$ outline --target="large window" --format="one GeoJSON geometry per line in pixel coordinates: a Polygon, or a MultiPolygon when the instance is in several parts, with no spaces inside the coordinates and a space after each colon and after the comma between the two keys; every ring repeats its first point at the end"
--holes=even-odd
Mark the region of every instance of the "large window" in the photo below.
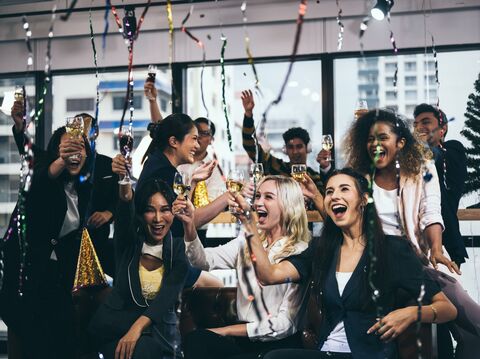
{"type": "MultiPolygon", "coordinates": [[[[241,130],[244,112],[241,100],[241,91],[248,89],[254,90],[255,102],[254,117],[256,125],[260,122],[263,112],[271,101],[275,99],[278,94],[288,67],[288,62],[256,64],[260,84],[261,94],[254,89],[254,80],[251,67],[247,65],[233,65],[225,66],[226,87],[225,92],[227,107],[233,139],[234,152],[229,152],[226,131],[226,122],[222,105],[222,93],[221,70],[220,66],[213,66],[204,70],[204,97],[210,119],[215,123],[217,131],[214,144],[215,150],[225,171],[234,166],[244,169],[248,166],[249,160],[242,146],[241,130]]],[[[273,106],[268,114],[266,129],[267,137],[271,152],[276,156],[287,159],[282,151],[283,143],[282,133],[292,127],[303,127],[308,131],[312,139],[313,153],[317,153],[321,147],[322,122],[321,85],[321,61],[298,61],[294,67],[281,101],[277,106],[273,106]]],[[[207,115],[202,103],[200,87],[201,67],[192,67],[187,70],[187,85],[186,112],[193,118],[207,115]]],[[[308,164],[316,168],[315,156],[311,154],[308,159],[308,164]]]]}
{"type": "MultiPolygon", "coordinates": [[[[115,156],[118,152],[117,135],[125,99],[127,76],[126,72],[107,72],[101,73],[99,87],[100,91],[99,120],[100,135],[97,141],[97,149],[99,153],[110,156],[115,156]]],[[[85,112],[94,115],[95,107],[96,86],[97,82],[94,73],[88,74],[54,76],[52,84],[54,96],[53,107],[53,130],[65,124],[65,117],[72,116],[78,113],[85,112]],[[75,100],[76,107],[68,106],[75,100]]],[[[150,114],[148,101],[143,93],[143,85],[147,75],[147,69],[134,70],[134,96],[133,100],[134,114],[133,126],[135,133],[135,148],[140,142],[147,134],[147,126],[150,121],[150,114]]],[[[171,111],[171,97],[170,72],[163,69],[157,73],[156,82],[158,93],[157,101],[163,114],[168,115],[171,111]]],[[[128,123],[130,114],[128,110],[125,117],[125,123],[128,123]]]]}
{"type": "MultiPolygon", "coordinates": [[[[27,105],[29,110],[33,109],[35,105],[35,88],[33,78],[16,77],[18,78],[0,78],[0,181],[0,230],[3,234],[8,226],[10,215],[13,211],[18,196],[20,172],[20,158],[17,147],[13,138],[12,131],[13,120],[10,116],[10,110],[13,103],[15,87],[25,85],[27,97],[27,105]]],[[[33,137],[34,134],[34,126],[33,125],[28,129],[33,137]]]]}

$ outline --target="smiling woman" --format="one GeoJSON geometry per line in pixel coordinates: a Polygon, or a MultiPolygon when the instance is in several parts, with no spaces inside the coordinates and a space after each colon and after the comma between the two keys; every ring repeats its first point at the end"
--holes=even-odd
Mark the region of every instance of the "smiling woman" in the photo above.
{"type": "MultiPolygon", "coordinates": [[[[258,356],[270,350],[285,347],[297,347],[301,345],[298,333],[299,317],[305,285],[285,282],[269,287],[263,287],[256,278],[252,256],[248,248],[249,234],[242,231],[240,235],[225,245],[213,248],[204,248],[197,236],[185,237],[187,255],[190,262],[194,265],[205,270],[222,269],[236,269],[238,279],[237,298],[237,313],[240,324],[216,328],[197,329],[185,338],[185,354],[188,359],[221,359],[241,355],[258,356]]],[[[258,226],[254,229],[260,234],[262,251],[271,263],[278,263],[288,256],[298,254],[306,248],[310,239],[305,208],[300,186],[291,178],[280,176],[266,176],[259,183],[253,206],[258,214],[258,226]]]]}
{"type": "Polygon", "coordinates": [[[182,290],[187,273],[187,260],[185,256],[185,249],[182,238],[172,238],[170,230],[173,221],[172,206],[174,195],[171,187],[161,180],[150,179],[135,193],[135,205],[133,205],[131,185],[122,186],[120,194],[121,199],[115,223],[115,244],[117,271],[114,288],[104,304],[100,307],[91,323],[90,330],[93,334],[101,352],[106,358],[135,359],[161,358],[179,355],[179,336],[176,325],[175,305],[182,290]]]}

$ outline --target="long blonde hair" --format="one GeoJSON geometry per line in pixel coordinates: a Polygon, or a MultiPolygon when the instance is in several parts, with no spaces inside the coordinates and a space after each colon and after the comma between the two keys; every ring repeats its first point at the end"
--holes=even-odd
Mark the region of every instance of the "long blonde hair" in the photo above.
{"type": "MultiPolygon", "coordinates": [[[[299,184],[293,178],[284,176],[274,175],[269,175],[262,178],[256,187],[259,188],[264,182],[271,181],[275,183],[277,190],[277,197],[281,211],[280,220],[282,227],[282,233],[285,233],[286,240],[283,246],[281,253],[274,258],[274,260],[286,257],[295,252],[295,245],[300,242],[309,242],[312,237],[308,228],[308,223],[303,194],[299,184]]],[[[247,244],[245,247],[245,260],[247,264],[251,261],[247,244]]],[[[262,243],[266,241],[266,235],[262,230],[260,236],[262,243]]]]}

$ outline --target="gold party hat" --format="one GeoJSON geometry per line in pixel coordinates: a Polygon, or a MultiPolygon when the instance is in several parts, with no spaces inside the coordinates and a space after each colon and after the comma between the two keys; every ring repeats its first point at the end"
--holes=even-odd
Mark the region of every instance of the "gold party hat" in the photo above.
{"type": "Polygon", "coordinates": [[[208,194],[206,183],[205,181],[199,181],[194,190],[193,199],[193,203],[195,207],[196,208],[203,207],[209,204],[210,203],[209,199],[208,194]]]}
{"type": "Polygon", "coordinates": [[[82,234],[75,278],[72,293],[82,288],[104,286],[108,286],[106,278],[87,229],[84,227],[82,234]]]}

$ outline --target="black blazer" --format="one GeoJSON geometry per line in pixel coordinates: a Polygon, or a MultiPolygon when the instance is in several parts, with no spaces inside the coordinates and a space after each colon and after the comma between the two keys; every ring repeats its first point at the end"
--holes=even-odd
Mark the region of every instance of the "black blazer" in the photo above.
{"type": "Polygon", "coordinates": [[[439,148],[433,148],[435,159],[435,164],[438,175],[441,192],[441,210],[445,228],[442,238],[444,246],[452,259],[458,264],[464,263],[468,256],[463,239],[460,232],[457,214],[460,198],[462,197],[465,187],[465,183],[467,176],[467,160],[464,146],[459,141],[451,140],[443,143],[444,151],[439,148]],[[445,174],[445,166],[446,168],[446,177],[445,174]]]}
{"type": "MultiPolygon", "coordinates": [[[[367,330],[376,322],[377,308],[371,299],[370,290],[366,284],[368,279],[366,270],[369,265],[367,251],[364,252],[341,296],[339,294],[335,273],[339,255],[340,243],[338,243],[328,271],[326,279],[321,291],[319,307],[322,311],[323,316],[318,339],[319,345],[317,349],[321,349],[328,336],[339,322],[343,320],[349,345],[354,359],[395,358],[396,354],[394,343],[384,344],[376,334],[366,334],[367,330]]],[[[425,292],[424,301],[429,302],[434,295],[440,291],[438,285],[423,272],[423,267],[407,240],[398,237],[386,236],[387,265],[386,272],[386,286],[383,291],[381,305],[383,314],[387,314],[395,308],[395,297],[398,289],[402,288],[413,298],[417,297],[422,283],[425,283],[425,292]]],[[[288,259],[298,270],[303,279],[307,278],[312,269],[313,249],[312,244],[306,251],[299,255],[288,259]]]]}
{"type": "Polygon", "coordinates": [[[170,233],[164,238],[163,251],[164,274],[160,291],[153,300],[147,300],[143,297],[139,275],[139,264],[143,239],[138,235],[136,230],[133,226],[134,220],[134,207],[132,202],[128,203],[120,201],[118,208],[114,234],[116,259],[118,265],[113,289],[106,301],[99,309],[92,320],[89,330],[100,344],[120,339],[130,328],[133,323],[142,315],[149,317],[152,321],[155,328],[159,329],[166,340],[164,350],[172,351],[171,335],[165,333],[166,328],[176,326],[175,305],[183,288],[187,272],[187,259],[185,253],[185,247],[183,238],[172,238],[170,233]]]}

